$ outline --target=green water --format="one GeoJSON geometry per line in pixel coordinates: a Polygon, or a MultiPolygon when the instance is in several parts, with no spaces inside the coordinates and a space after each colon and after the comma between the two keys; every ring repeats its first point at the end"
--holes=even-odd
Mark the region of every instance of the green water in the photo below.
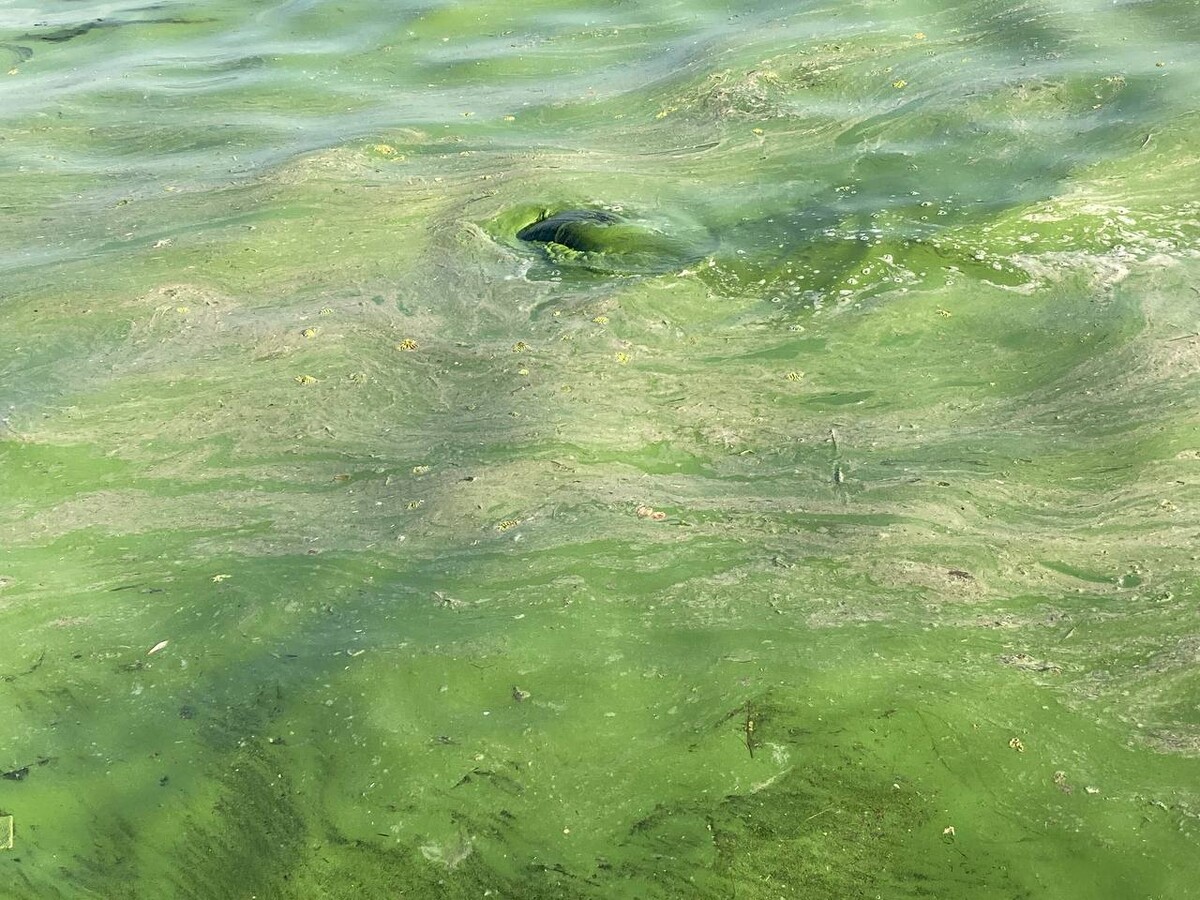
{"type": "Polygon", "coordinates": [[[1037,2],[634,2],[80,2],[0,3],[0,774],[1,898],[1187,898],[1200,882],[1200,490],[1200,13],[1190,0],[1037,2]],[[608,210],[621,221],[582,251],[515,238],[540,216],[568,209],[608,210]]]}

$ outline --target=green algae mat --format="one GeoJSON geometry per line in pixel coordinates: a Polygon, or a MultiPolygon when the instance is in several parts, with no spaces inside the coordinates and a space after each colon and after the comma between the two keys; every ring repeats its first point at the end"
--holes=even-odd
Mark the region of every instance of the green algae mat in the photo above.
{"type": "Polygon", "coordinates": [[[97,898],[834,898],[1187,898],[1200,882],[1200,453],[1200,11],[1187,0],[1050,2],[621,0],[80,3],[0,4],[0,893],[10,900],[97,898]]]}

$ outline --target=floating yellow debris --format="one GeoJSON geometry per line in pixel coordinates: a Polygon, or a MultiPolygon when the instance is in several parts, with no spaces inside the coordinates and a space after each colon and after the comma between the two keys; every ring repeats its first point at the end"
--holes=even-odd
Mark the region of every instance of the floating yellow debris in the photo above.
{"type": "Polygon", "coordinates": [[[318,379],[310,375],[305,374],[294,377],[294,381],[298,384],[307,386],[318,383],[318,379]]]}
{"type": "Polygon", "coordinates": [[[1018,752],[1023,752],[1026,750],[1022,740],[1018,737],[1014,737],[1009,740],[1008,746],[1018,752]]]}
{"type": "Polygon", "coordinates": [[[413,475],[420,476],[427,474],[431,471],[431,467],[428,465],[418,465],[413,467],[411,471],[413,475]]]}
{"type": "Polygon", "coordinates": [[[797,382],[803,379],[803,373],[798,371],[790,371],[785,375],[786,379],[793,382],[797,382]]]}
{"type": "Polygon", "coordinates": [[[409,352],[417,350],[419,346],[418,342],[410,338],[407,338],[396,344],[396,349],[402,351],[407,351],[409,352]]]}
{"type": "Polygon", "coordinates": [[[506,519],[496,524],[495,529],[501,532],[506,531],[520,524],[520,520],[512,519],[506,519]]]}
{"type": "Polygon", "coordinates": [[[906,87],[908,83],[905,79],[898,79],[892,83],[893,88],[902,89],[906,87]]]}
{"type": "Polygon", "coordinates": [[[654,521],[664,521],[667,517],[667,513],[656,510],[649,506],[642,505],[636,508],[636,513],[639,518],[648,518],[654,521]]]}
{"type": "Polygon", "coordinates": [[[599,325],[605,325],[609,323],[609,317],[605,315],[598,315],[592,318],[592,322],[599,325]]]}
{"type": "Polygon", "coordinates": [[[526,342],[522,341],[518,341],[511,348],[513,353],[522,353],[528,351],[530,348],[526,342]]]}
{"type": "Polygon", "coordinates": [[[914,39],[919,40],[926,40],[926,33],[918,31],[913,35],[914,39]]]}
{"type": "Polygon", "coordinates": [[[221,583],[232,577],[228,574],[217,574],[211,577],[212,582],[217,583],[221,583]]]}
{"type": "Polygon", "coordinates": [[[301,332],[302,337],[309,339],[315,338],[319,332],[319,328],[313,327],[306,327],[301,332]]]}
{"type": "Polygon", "coordinates": [[[623,352],[617,352],[615,355],[615,359],[618,364],[625,365],[631,360],[630,354],[623,352]]]}

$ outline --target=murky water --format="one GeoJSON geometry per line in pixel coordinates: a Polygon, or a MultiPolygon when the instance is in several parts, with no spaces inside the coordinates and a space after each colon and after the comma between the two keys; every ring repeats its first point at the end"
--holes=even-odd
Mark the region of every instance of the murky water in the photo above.
{"type": "Polygon", "coordinates": [[[1200,882],[1200,630],[1200,296],[1199,14],[1193,2],[632,2],[0,2],[0,6],[0,489],[0,895],[6,898],[733,897],[1183,898],[1200,882]],[[516,238],[532,222],[568,210],[586,210],[587,234],[549,244],[516,238]]]}

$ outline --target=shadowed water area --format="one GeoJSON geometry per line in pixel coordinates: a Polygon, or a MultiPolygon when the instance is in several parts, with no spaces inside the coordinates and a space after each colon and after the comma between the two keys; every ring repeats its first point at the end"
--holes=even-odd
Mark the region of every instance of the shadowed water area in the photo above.
{"type": "Polygon", "coordinates": [[[1192,0],[745,2],[681,0],[86,2],[0,3],[0,897],[9,898],[853,898],[1184,898],[1200,883],[1200,179],[1200,13],[1192,0]]]}

